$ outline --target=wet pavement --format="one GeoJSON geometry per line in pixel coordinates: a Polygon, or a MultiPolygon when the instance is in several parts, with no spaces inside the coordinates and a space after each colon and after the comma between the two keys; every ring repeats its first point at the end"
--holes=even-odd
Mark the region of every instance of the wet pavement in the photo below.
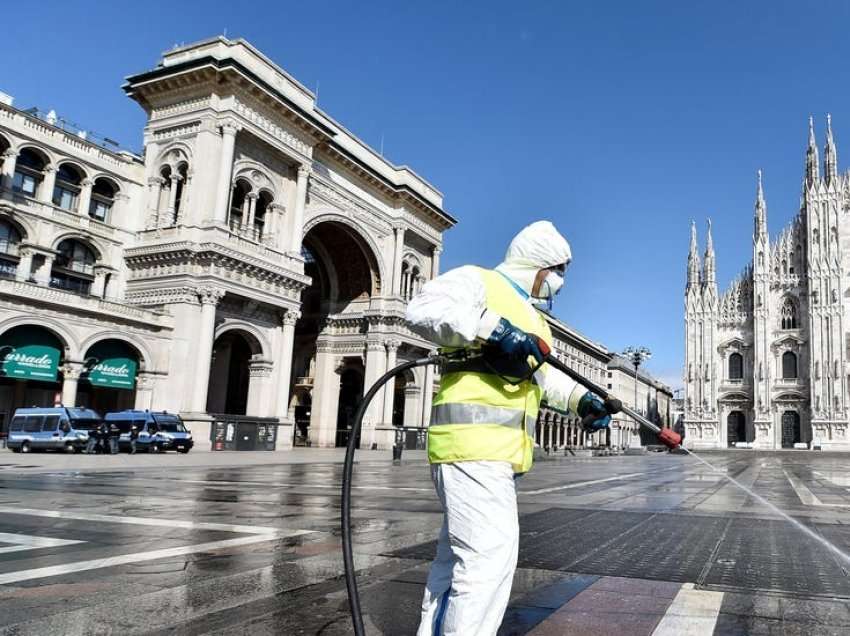
{"type": "MultiPolygon", "coordinates": [[[[96,457],[0,454],[0,634],[351,634],[339,544],[339,452],[301,450],[294,453],[201,453],[189,455],[96,457]]],[[[850,563],[690,457],[674,454],[541,461],[519,482],[522,537],[518,569],[501,634],[850,634],[850,563]]],[[[408,455],[402,466],[394,466],[383,453],[363,453],[355,471],[355,553],[367,630],[376,634],[414,634],[424,581],[441,517],[421,454],[408,455]]],[[[799,452],[767,453],[744,451],[704,454],[708,460],[842,550],[850,553],[850,462],[845,455],[799,452]]]]}

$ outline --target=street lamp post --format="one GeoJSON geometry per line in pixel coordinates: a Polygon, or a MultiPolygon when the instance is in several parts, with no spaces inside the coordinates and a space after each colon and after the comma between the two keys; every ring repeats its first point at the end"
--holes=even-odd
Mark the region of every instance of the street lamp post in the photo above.
{"type": "MultiPolygon", "coordinates": [[[[651,353],[649,349],[642,346],[638,347],[628,346],[623,350],[622,355],[632,363],[635,371],[634,382],[634,407],[636,411],[641,412],[638,403],[638,373],[639,367],[643,362],[651,357],[651,353]]],[[[645,415],[649,415],[648,411],[645,415]]]]}

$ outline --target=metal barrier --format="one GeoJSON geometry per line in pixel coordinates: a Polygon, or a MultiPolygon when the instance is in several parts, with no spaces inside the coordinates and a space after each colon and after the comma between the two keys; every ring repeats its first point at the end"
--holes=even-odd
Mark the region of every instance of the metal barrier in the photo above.
{"type": "Polygon", "coordinates": [[[213,418],[210,428],[211,447],[213,451],[238,450],[248,451],[265,450],[271,451],[275,449],[276,441],[280,422],[275,418],[266,418],[221,414],[211,414],[213,418]]]}

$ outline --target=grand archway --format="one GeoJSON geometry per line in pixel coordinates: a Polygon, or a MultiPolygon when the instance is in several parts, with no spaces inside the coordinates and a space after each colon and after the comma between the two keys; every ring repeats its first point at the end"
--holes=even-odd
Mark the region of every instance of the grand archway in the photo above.
{"type": "Polygon", "coordinates": [[[359,381],[351,370],[350,357],[353,348],[365,347],[365,321],[362,317],[369,308],[372,297],[380,293],[381,279],[377,258],[367,240],[352,227],[337,221],[324,221],[310,228],[303,240],[302,252],[305,262],[305,272],[312,281],[302,294],[301,315],[296,325],[293,358],[293,394],[299,394],[299,405],[309,405],[309,424],[306,431],[303,426],[306,409],[301,408],[301,426],[298,433],[322,445],[342,444],[342,437],[346,437],[347,408],[353,413],[353,395],[362,396],[364,380],[361,362],[359,381]],[[351,315],[351,325],[345,323],[345,333],[340,334],[333,323],[345,322],[345,315],[351,315]],[[318,427],[327,432],[318,439],[318,427]]]}

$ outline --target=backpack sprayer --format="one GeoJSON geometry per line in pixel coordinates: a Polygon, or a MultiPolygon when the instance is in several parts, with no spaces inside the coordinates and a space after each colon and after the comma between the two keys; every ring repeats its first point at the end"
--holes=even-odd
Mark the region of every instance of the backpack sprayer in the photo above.
{"type": "MultiPolygon", "coordinates": [[[[409,369],[433,364],[442,366],[474,360],[481,361],[488,367],[487,359],[491,354],[485,348],[478,350],[461,349],[449,352],[438,352],[426,357],[402,363],[381,376],[363,397],[357,409],[349,436],[343,468],[341,511],[341,528],[345,577],[355,636],[365,636],[364,628],[353,560],[351,517],[351,484],[355,451],[365,412],[377,392],[390,380],[409,369]]],[[[547,364],[568,376],[604,400],[613,399],[607,391],[571,369],[552,355],[551,349],[542,339],[538,339],[538,345],[544,356],[544,361],[517,382],[504,378],[508,383],[516,384],[531,378],[543,364],[547,364]]],[[[671,429],[662,429],[628,407],[618,404],[620,410],[640,425],[656,434],[660,442],[672,450],[681,445],[681,437],[671,429]]],[[[586,415],[581,423],[584,429],[602,414],[597,412],[586,415]]]]}

